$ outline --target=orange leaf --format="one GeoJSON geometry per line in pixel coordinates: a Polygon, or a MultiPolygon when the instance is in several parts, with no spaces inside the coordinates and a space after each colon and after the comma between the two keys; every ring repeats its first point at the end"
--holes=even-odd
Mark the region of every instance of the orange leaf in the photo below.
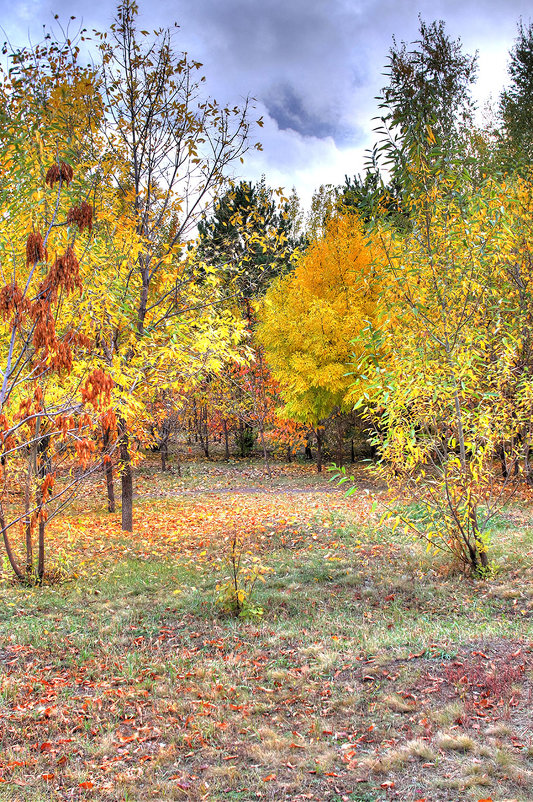
{"type": "Polygon", "coordinates": [[[85,789],[91,789],[94,787],[94,783],[90,781],[85,781],[81,783],[79,783],[79,787],[85,789]]]}
{"type": "Polygon", "coordinates": [[[55,775],[52,773],[48,773],[50,774],[43,774],[42,773],[41,778],[47,781],[54,779],[55,775]]]}
{"type": "Polygon", "coordinates": [[[276,774],[270,774],[265,777],[264,777],[262,781],[265,782],[271,781],[275,779],[276,779],[276,774]]]}

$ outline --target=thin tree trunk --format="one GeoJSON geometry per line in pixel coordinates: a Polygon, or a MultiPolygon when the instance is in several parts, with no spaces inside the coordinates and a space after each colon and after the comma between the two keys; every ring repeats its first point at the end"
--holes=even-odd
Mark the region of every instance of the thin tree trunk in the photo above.
{"type": "Polygon", "coordinates": [[[264,435],[263,427],[261,424],[260,431],[260,436],[263,453],[266,472],[270,480],[272,476],[269,462],[268,457],[264,435]]]}
{"type": "Polygon", "coordinates": [[[24,579],[24,573],[20,568],[14,555],[8,535],[3,512],[4,511],[0,510],[0,526],[7,555],[12,568],[16,576],[20,579],[24,579]]]}
{"type": "Polygon", "coordinates": [[[34,447],[32,445],[28,459],[28,466],[26,478],[25,493],[25,517],[24,522],[26,546],[26,571],[29,576],[31,574],[33,567],[33,553],[32,532],[30,512],[30,508],[32,467],[32,451],[34,447]]]}
{"type": "Polygon", "coordinates": [[[533,472],[530,460],[531,448],[527,446],[524,452],[524,471],[526,482],[529,486],[533,486],[533,472]]]}
{"type": "Polygon", "coordinates": [[[343,439],[343,431],[342,420],[339,413],[339,415],[337,418],[337,463],[339,467],[343,467],[343,459],[344,455],[343,448],[344,444],[343,439]]]}
{"type": "Polygon", "coordinates": [[[205,457],[209,460],[209,444],[208,421],[208,413],[207,406],[206,404],[204,414],[205,436],[205,442],[204,449],[205,457]]]}
{"type": "Polygon", "coordinates": [[[45,559],[45,529],[46,523],[44,519],[39,518],[38,539],[38,564],[37,575],[40,582],[44,578],[45,559]]]}
{"type": "Polygon", "coordinates": [[[240,456],[243,457],[245,456],[244,437],[244,429],[242,420],[243,419],[239,420],[239,429],[240,451],[240,456]]]}
{"type": "Polygon", "coordinates": [[[230,460],[229,446],[228,429],[227,424],[227,420],[224,419],[223,424],[224,437],[225,445],[225,460],[230,460]]]}
{"type": "Polygon", "coordinates": [[[125,421],[121,418],[118,422],[119,434],[119,450],[121,466],[121,475],[122,529],[129,532],[133,532],[133,479],[131,463],[131,459],[129,451],[129,440],[125,421]]]}
{"type": "Polygon", "coordinates": [[[317,449],[317,471],[318,473],[322,472],[322,451],[323,439],[322,430],[318,426],[316,431],[317,449]]]}
{"type": "Polygon", "coordinates": [[[290,443],[287,447],[287,459],[288,463],[292,463],[292,451],[290,443]]]}
{"type": "Polygon", "coordinates": [[[161,465],[161,470],[164,474],[167,468],[167,464],[166,466],[168,455],[168,444],[167,440],[163,440],[160,445],[161,465]]]}
{"type": "MultiPolygon", "coordinates": [[[[116,506],[114,489],[113,468],[113,464],[109,455],[104,454],[104,471],[106,480],[106,484],[108,505],[108,511],[113,514],[116,510],[116,506]]],[[[109,433],[109,429],[105,426],[103,434],[103,441],[104,451],[108,448],[110,440],[109,433]]]]}
{"type": "Polygon", "coordinates": [[[506,459],[505,449],[502,443],[498,448],[498,455],[500,460],[502,476],[504,479],[508,479],[508,471],[506,459]]]}
{"type": "Polygon", "coordinates": [[[352,464],[355,463],[355,458],[354,441],[352,437],[351,442],[351,454],[350,452],[351,462],[352,464]]]}

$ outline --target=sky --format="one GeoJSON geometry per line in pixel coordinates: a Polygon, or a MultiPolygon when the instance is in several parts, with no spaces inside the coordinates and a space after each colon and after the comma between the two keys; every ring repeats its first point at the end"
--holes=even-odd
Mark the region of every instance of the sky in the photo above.
{"type": "MultiPolygon", "coordinates": [[[[478,53],[478,81],[473,94],[480,109],[498,96],[507,79],[508,53],[516,37],[519,18],[527,24],[533,19],[532,0],[152,0],[139,0],[141,26],[150,29],[179,23],[174,45],[202,63],[209,94],[221,102],[234,104],[249,95],[255,98],[254,117],[263,117],[264,127],[255,132],[264,149],[250,153],[240,171],[244,178],[256,180],[264,174],[269,185],[284,187],[288,193],[294,186],[306,206],[319,184],[339,184],[364,167],[366,150],[372,145],[377,107],[375,97],[386,81],[383,75],[393,35],[399,41],[411,42],[417,38],[419,14],[427,22],[442,18],[449,36],[461,39],[465,53],[478,53]]],[[[74,31],[80,21],[87,29],[107,27],[113,18],[115,3],[103,0],[0,0],[0,25],[14,45],[40,40],[43,24],[50,25],[56,12],[64,20],[75,14],[74,31]]]]}

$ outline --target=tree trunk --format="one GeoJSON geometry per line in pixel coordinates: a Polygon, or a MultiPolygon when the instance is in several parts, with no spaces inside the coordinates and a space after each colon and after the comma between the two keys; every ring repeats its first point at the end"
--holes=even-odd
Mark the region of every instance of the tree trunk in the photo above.
{"type": "Polygon", "coordinates": [[[505,449],[502,443],[498,448],[498,454],[501,466],[502,478],[507,479],[508,477],[508,472],[505,449]]]}
{"type": "MultiPolygon", "coordinates": [[[[108,508],[108,512],[113,513],[116,511],[116,506],[114,490],[113,468],[113,464],[109,455],[104,454],[104,470],[106,482],[108,508]]],[[[109,429],[105,426],[103,434],[103,440],[104,452],[108,448],[110,440],[109,433],[109,429]]]]}
{"type": "Polygon", "coordinates": [[[122,530],[132,532],[133,530],[133,479],[131,463],[131,459],[129,451],[129,440],[125,421],[121,418],[118,422],[119,436],[120,471],[121,475],[122,530]]]}
{"type": "Polygon", "coordinates": [[[205,442],[204,449],[205,457],[209,460],[209,444],[208,421],[208,414],[207,405],[206,405],[204,414],[205,436],[205,442]]]}
{"type": "Polygon", "coordinates": [[[263,453],[266,472],[270,480],[272,477],[268,457],[264,435],[263,427],[261,425],[260,430],[260,436],[263,453]]]}
{"type": "Polygon", "coordinates": [[[239,429],[240,451],[240,456],[243,457],[245,456],[244,432],[244,429],[242,420],[243,419],[239,420],[239,429]]]}
{"type": "Polygon", "coordinates": [[[227,420],[224,419],[223,424],[224,437],[225,447],[225,460],[229,460],[230,458],[228,433],[227,420]]]}
{"type": "Polygon", "coordinates": [[[292,451],[290,443],[287,447],[287,459],[288,463],[292,463],[292,451]]]}
{"type": "Polygon", "coordinates": [[[343,466],[344,451],[343,450],[344,445],[343,430],[343,422],[340,413],[337,417],[336,423],[337,427],[337,463],[339,467],[343,466]]]}
{"type": "Polygon", "coordinates": [[[28,466],[26,478],[25,493],[25,513],[24,524],[26,544],[26,573],[30,576],[33,568],[33,553],[32,532],[30,510],[31,487],[32,467],[33,458],[31,453],[34,447],[32,445],[28,459],[28,466]]]}
{"type": "Polygon", "coordinates": [[[8,559],[15,574],[21,581],[24,577],[24,573],[20,568],[13,553],[7,532],[3,511],[0,508],[0,526],[8,559]]]}
{"type": "Polygon", "coordinates": [[[38,562],[37,575],[40,582],[42,582],[44,576],[45,556],[45,529],[46,523],[44,519],[39,518],[38,537],[38,562]]]}
{"type": "Polygon", "coordinates": [[[529,446],[526,446],[524,453],[524,473],[526,482],[529,486],[533,486],[533,471],[530,460],[530,456],[531,450],[529,446]]]}
{"type": "Polygon", "coordinates": [[[317,471],[318,473],[322,472],[322,457],[323,435],[323,430],[317,427],[316,433],[317,447],[317,471]]]}

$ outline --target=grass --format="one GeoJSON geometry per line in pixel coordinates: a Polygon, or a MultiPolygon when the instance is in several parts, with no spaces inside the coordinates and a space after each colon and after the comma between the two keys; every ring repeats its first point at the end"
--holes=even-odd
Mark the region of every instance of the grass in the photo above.
{"type": "Polygon", "coordinates": [[[366,496],[347,502],[339,492],[323,492],[326,483],[301,467],[278,467],[271,485],[254,465],[188,465],[186,477],[161,476],[145,467],[137,484],[136,535],[128,541],[103,512],[98,487],[77,502],[62,530],[51,530],[51,544],[60,543],[61,532],[83,531],[83,537],[63,542],[63,559],[78,578],[39,590],[0,582],[0,724],[2,736],[0,800],[312,800],[376,802],[393,799],[444,802],[485,799],[529,800],[533,779],[533,747],[530,724],[533,661],[531,619],[533,600],[531,557],[533,542],[527,500],[499,522],[492,552],[500,570],[490,582],[462,578],[410,540],[396,541],[388,532],[377,532],[366,496]],[[249,548],[274,570],[257,587],[254,603],[265,610],[262,620],[236,620],[222,615],[216,604],[216,586],[223,576],[227,532],[238,527],[249,534],[249,548]],[[93,540],[101,558],[90,560],[93,540]]]}

